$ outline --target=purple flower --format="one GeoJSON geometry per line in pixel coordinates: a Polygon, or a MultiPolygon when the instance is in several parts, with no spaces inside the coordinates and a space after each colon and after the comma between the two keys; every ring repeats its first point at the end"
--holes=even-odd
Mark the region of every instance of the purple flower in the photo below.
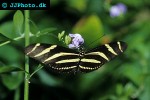
{"type": "Polygon", "coordinates": [[[112,17],[116,17],[126,13],[127,9],[126,5],[125,5],[122,3],[118,3],[118,4],[111,7],[110,10],[110,16],[112,17]]]}
{"type": "Polygon", "coordinates": [[[73,43],[69,44],[69,48],[77,48],[84,43],[84,40],[80,34],[70,34],[68,35],[72,38],[72,42],[73,43]]]}

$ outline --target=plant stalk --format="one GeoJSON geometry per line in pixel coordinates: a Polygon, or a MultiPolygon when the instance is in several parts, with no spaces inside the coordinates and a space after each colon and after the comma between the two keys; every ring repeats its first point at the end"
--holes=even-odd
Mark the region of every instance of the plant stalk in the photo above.
{"type": "MultiPolygon", "coordinates": [[[[29,22],[29,10],[25,10],[24,12],[25,18],[25,46],[28,46],[29,44],[29,37],[30,39],[29,35],[30,31],[29,22]]],[[[29,98],[29,84],[28,75],[30,74],[25,73],[25,77],[24,86],[24,100],[28,100],[29,98]]],[[[25,71],[29,73],[29,59],[26,55],[25,58],[25,71]]]]}
{"type": "MultiPolygon", "coordinates": [[[[0,44],[0,46],[2,46],[7,44],[11,42],[11,40],[7,40],[9,41],[6,41],[0,44]]],[[[19,36],[21,37],[17,37],[12,40],[19,40],[25,37],[23,36],[19,36]]]]}

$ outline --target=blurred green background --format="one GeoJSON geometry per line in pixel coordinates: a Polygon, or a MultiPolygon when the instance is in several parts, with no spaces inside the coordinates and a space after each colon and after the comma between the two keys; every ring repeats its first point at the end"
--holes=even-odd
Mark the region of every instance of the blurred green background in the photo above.
{"type": "MultiPolygon", "coordinates": [[[[87,46],[95,40],[96,40],[90,48],[95,47],[98,43],[98,45],[111,42],[120,40],[126,42],[128,45],[128,47],[124,54],[119,56],[114,60],[106,64],[99,69],[93,72],[85,74],[75,75],[64,75],[56,74],[50,71],[49,68],[44,67],[33,76],[30,80],[30,89],[29,96],[30,100],[150,100],[150,32],[150,0],[51,0],[51,6],[50,10],[30,10],[30,27],[32,34],[37,34],[40,30],[41,35],[35,36],[31,36],[30,43],[34,43],[41,42],[47,43],[60,44],[57,38],[57,34],[65,30],[65,33],[78,33],[82,34],[87,44],[87,46]],[[110,16],[110,11],[111,7],[119,3],[123,3],[127,7],[127,11],[119,16],[113,17],[110,16]],[[52,31],[55,27],[56,31],[52,31]]],[[[24,62],[25,64],[24,55],[24,29],[18,29],[16,26],[20,27],[20,25],[23,21],[23,17],[20,13],[19,17],[15,17],[18,22],[17,26],[13,18],[16,11],[10,10],[1,10],[0,13],[0,100],[23,100],[24,84],[24,71],[13,71],[15,67],[24,68],[24,62]]],[[[30,72],[33,72],[37,67],[38,63],[32,59],[30,59],[30,72]]]]}

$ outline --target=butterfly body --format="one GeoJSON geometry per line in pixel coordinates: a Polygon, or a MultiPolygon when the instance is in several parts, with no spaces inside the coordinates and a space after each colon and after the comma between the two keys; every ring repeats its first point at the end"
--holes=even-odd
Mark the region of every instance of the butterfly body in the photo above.
{"type": "Polygon", "coordinates": [[[29,46],[25,48],[25,54],[30,57],[36,60],[37,60],[43,64],[50,67],[53,70],[57,72],[64,72],[68,73],[71,72],[75,73],[78,72],[89,72],[93,71],[97,69],[107,62],[109,61],[123,52],[124,52],[127,47],[126,43],[119,41],[118,42],[114,42],[97,47],[89,51],[85,51],[84,49],[80,47],[78,52],[71,49],[66,48],[61,46],[48,44],[40,43],[29,45],[29,46]]]}

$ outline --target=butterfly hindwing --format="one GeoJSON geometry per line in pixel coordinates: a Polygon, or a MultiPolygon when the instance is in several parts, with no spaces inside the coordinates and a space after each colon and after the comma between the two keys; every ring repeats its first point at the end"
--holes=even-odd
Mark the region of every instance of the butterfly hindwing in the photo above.
{"type": "Polygon", "coordinates": [[[81,59],[81,64],[79,65],[81,72],[90,72],[97,69],[107,62],[111,60],[123,52],[124,52],[127,47],[126,43],[119,41],[117,42],[113,42],[108,44],[102,45],[91,50],[85,53],[85,56],[81,59]],[[82,61],[82,59],[83,59],[85,60],[82,61]]]}

